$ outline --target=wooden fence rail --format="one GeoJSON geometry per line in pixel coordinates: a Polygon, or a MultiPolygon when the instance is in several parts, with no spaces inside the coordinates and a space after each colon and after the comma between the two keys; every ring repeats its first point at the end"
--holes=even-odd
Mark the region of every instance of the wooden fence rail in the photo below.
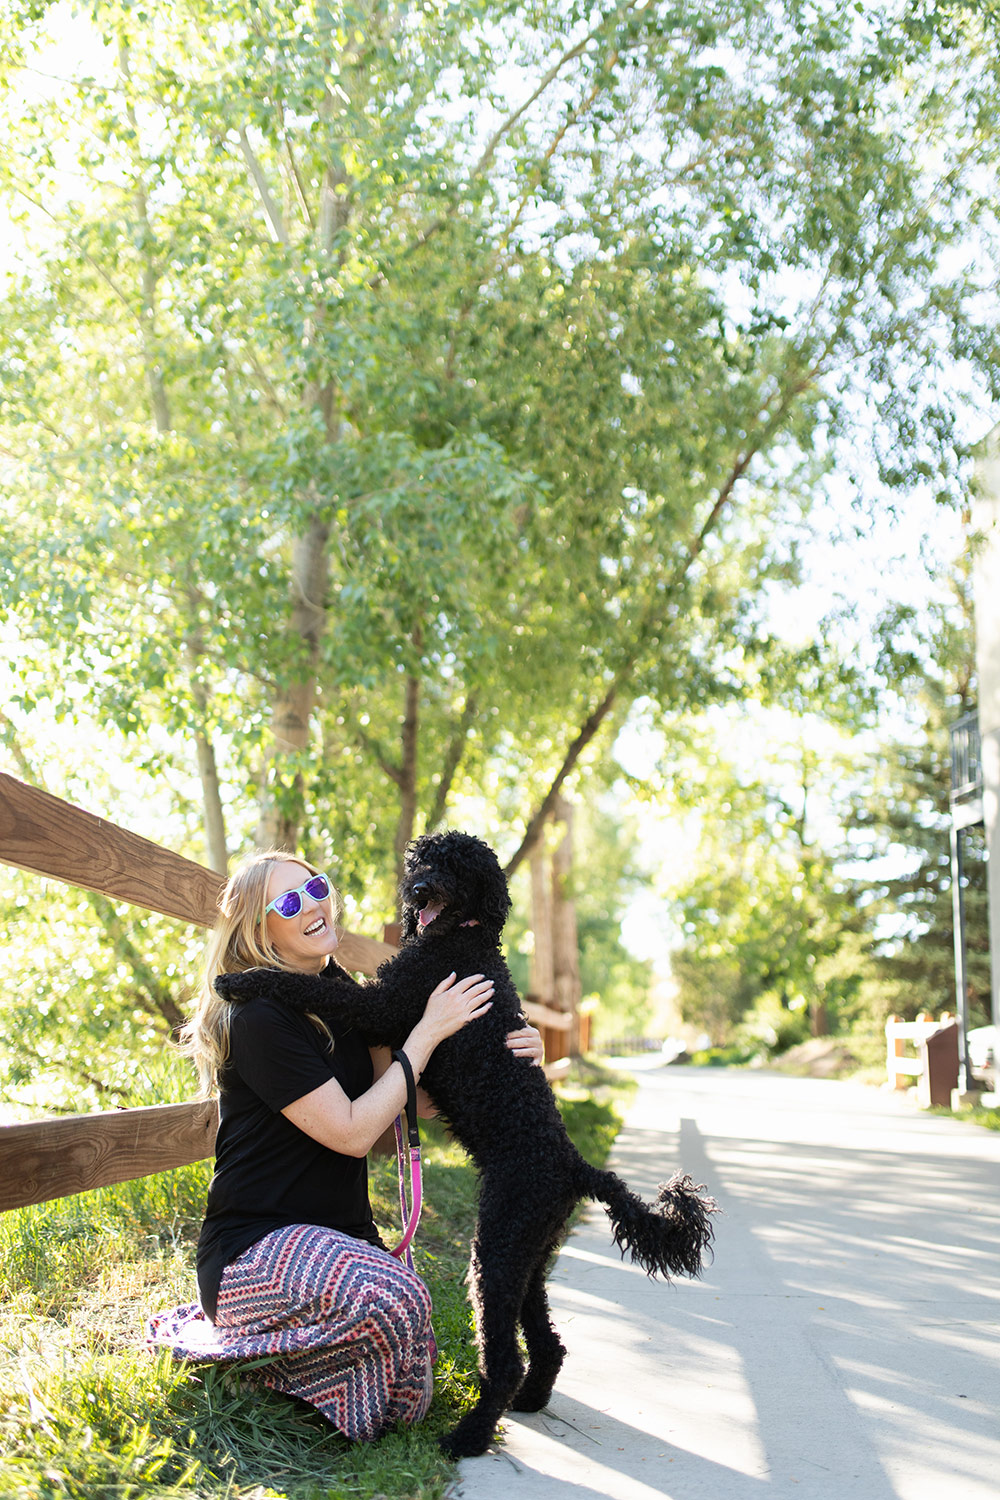
{"type": "MultiPolygon", "coordinates": [[[[0,862],[205,928],[214,925],[225,878],[213,871],[5,773],[0,773],[0,862]]],[[[190,1164],[213,1154],[218,1117],[215,1101],[193,1100],[185,1103],[45,1119],[0,1127],[0,1212],[190,1164]]],[[[371,974],[396,951],[391,945],[353,933],[344,933],[337,955],[352,972],[371,974]]]]}
{"type": "Polygon", "coordinates": [[[173,918],[206,927],[213,926],[224,881],[218,874],[5,773],[0,773],[0,861],[173,918]]]}
{"type": "MultiPolygon", "coordinates": [[[[570,1014],[555,1009],[529,997],[522,1004],[522,1009],[528,1021],[539,1030],[542,1036],[545,1057],[547,1061],[545,1067],[547,1077],[552,1081],[563,1078],[569,1073],[572,1059],[566,1054],[572,1022],[570,1014]]],[[[586,1039],[581,1035],[581,1051],[586,1049],[586,1039]]],[[[589,1017],[581,1017],[581,1022],[589,1022],[589,1017]]]]}
{"type": "Polygon", "coordinates": [[[218,1124],[218,1107],[214,1099],[40,1120],[0,1127],[0,1211],[43,1202],[193,1163],[212,1155],[218,1124]]]}

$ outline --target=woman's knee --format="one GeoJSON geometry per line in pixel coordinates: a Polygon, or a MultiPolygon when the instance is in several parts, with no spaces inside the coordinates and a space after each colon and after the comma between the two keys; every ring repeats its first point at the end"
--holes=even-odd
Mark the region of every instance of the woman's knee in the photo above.
{"type": "Polygon", "coordinates": [[[429,1327],[432,1311],[432,1302],[428,1288],[421,1278],[407,1267],[397,1262],[398,1287],[400,1297],[412,1303],[422,1319],[429,1327]]]}
{"type": "Polygon", "coordinates": [[[352,1285],[352,1303],[360,1316],[390,1307],[397,1318],[408,1326],[415,1341],[423,1336],[430,1330],[432,1307],[430,1295],[422,1279],[390,1257],[388,1265],[381,1263],[372,1268],[369,1276],[359,1275],[352,1285]]]}
{"type": "Polygon", "coordinates": [[[430,1331],[431,1297],[422,1279],[392,1255],[333,1231],[303,1225],[286,1261],[280,1289],[272,1289],[282,1303],[283,1317],[299,1323],[336,1321],[346,1329],[390,1313],[393,1324],[407,1340],[416,1343],[430,1331]]]}

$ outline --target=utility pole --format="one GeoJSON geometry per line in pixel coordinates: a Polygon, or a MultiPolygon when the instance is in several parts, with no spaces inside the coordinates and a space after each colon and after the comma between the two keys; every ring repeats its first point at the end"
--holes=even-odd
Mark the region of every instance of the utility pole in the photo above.
{"type": "MultiPolygon", "coordinates": [[[[988,859],[987,866],[989,929],[991,964],[991,1008],[993,1025],[1000,1028],[1000,425],[996,426],[981,445],[976,468],[977,492],[972,504],[972,529],[976,538],[973,575],[976,635],[976,656],[983,787],[983,818],[988,859]]],[[[994,1107],[1000,1106],[1000,1093],[983,1095],[983,1102],[994,1107]]]]}

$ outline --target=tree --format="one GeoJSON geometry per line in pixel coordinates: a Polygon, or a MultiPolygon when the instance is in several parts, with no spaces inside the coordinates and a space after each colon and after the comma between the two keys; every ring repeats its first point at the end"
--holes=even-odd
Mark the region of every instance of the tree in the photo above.
{"type": "MultiPolygon", "coordinates": [[[[7,311],[18,330],[7,360],[9,377],[32,369],[35,381],[11,383],[6,411],[25,497],[51,537],[39,558],[16,512],[7,549],[8,595],[45,603],[32,626],[78,674],[93,679],[95,706],[128,728],[165,720],[176,731],[204,732],[206,772],[220,734],[234,746],[237,775],[255,774],[262,839],[293,841],[302,819],[304,750],[312,741],[321,647],[336,600],[329,575],[331,551],[348,543],[348,564],[337,583],[344,604],[359,566],[411,564],[401,645],[433,651],[442,612],[461,617],[453,598],[457,548],[471,530],[491,536],[511,488],[503,458],[474,434],[459,434],[434,451],[364,420],[369,364],[393,359],[393,339],[380,343],[379,288],[394,277],[430,211],[444,208],[431,131],[419,163],[412,156],[414,121],[433,90],[458,17],[450,12],[415,24],[403,11],[377,8],[338,18],[321,7],[303,32],[306,8],[272,34],[261,17],[198,7],[144,14],[110,4],[96,10],[105,45],[98,77],[71,86],[81,128],[74,143],[86,176],[106,179],[69,204],[60,189],[52,107],[18,120],[21,158],[7,185],[37,213],[53,202],[53,245],[11,289],[7,311]],[[434,577],[412,566],[414,547],[393,556],[415,515],[436,558],[434,577]],[[105,329],[121,319],[124,335],[110,342],[105,329]]],[[[349,685],[365,680],[381,662],[374,653],[351,665],[349,685]]],[[[205,775],[206,822],[221,823],[219,797],[205,775]]],[[[346,659],[328,651],[328,672],[346,659]]]]}
{"type": "MultiPolygon", "coordinates": [[[[923,165],[952,130],[923,43],[879,12],[866,19],[785,5],[551,7],[363,4],[275,13],[193,3],[139,10],[102,2],[93,11],[105,46],[60,99],[27,103],[12,71],[3,109],[20,151],[4,185],[26,216],[33,259],[7,296],[5,444],[18,482],[3,559],[9,611],[88,692],[92,709],[140,736],[163,724],[199,767],[212,860],[246,835],[230,808],[254,798],[258,837],[345,850],[350,875],[391,861],[417,826],[440,817],[463,779],[501,778],[515,827],[512,869],[526,856],[555,799],[643,694],[667,712],[742,690],[763,649],[754,601],[763,582],[794,568],[782,525],[808,502],[812,477],[847,440],[859,391],[876,393],[884,475],[904,484],[919,469],[955,486],[954,437],[941,374],[951,333],[988,370],[989,337],[965,316],[971,286],[947,283],[935,257],[967,216],[973,183],[958,160],[933,181],[923,165]],[[67,112],[79,123],[73,141],[58,145],[67,112]],[[82,175],[65,190],[67,157],[82,175]]],[[[45,5],[11,7],[5,46],[15,62],[49,22],[45,5]]]]}
{"type": "MultiPolygon", "coordinates": [[[[969,554],[953,568],[949,589],[918,613],[912,605],[886,608],[879,624],[880,651],[865,695],[856,682],[826,701],[816,682],[810,704],[800,698],[796,740],[790,739],[782,754],[798,771],[777,779],[774,751],[766,776],[754,777],[752,758],[734,766],[713,747],[701,752],[684,792],[687,805],[715,805],[725,816],[704,828],[696,875],[679,892],[679,909],[686,941],[672,960],[683,1014],[721,1044],[749,1027],[779,1047],[812,1032],[881,1031],[888,1013],[939,1012],[954,1005],[954,938],[949,850],[950,725],[975,705],[969,554]],[[852,745],[818,756],[801,737],[807,706],[813,723],[852,711],[854,727],[878,736],[877,748],[861,752],[852,745]],[[817,797],[826,803],[823,839],[817,838],[810,806],[817,797]]],[[[989,955],[982,839],[974,828],[965,834],[969,1007],[973,1025],[983,1023],[989,1011],[989,955]]]]}
{"type": "MultiPolygon", "coordinates": [[[[891,1010],[910,1018],[923,1010],[936,1014],[955,1007],[954,929],[949,841],[951,773],[950,729],[957,719],[975,708],[976,697],[970,556],[964,556],[953,571],[950,594],[919,620],[908,610],[887,611],[882,623],[884,677],[906,705],[907,733],[888,738],[867,764],[865,785],[856,791],[848,829],[859,871],[854,877],[854,897],[864,915],[888,1014],[891,1010]]],[[[968,1005],[971,1025],[987,1024],[990,1008],[990,962],[983,830],[981,824],[964,831],[968,1005]]]]}
{"type": "Polygon", "coordinates": [[[831,852],[819,844],[811,828],[811,800],[822,770],[819,755],[802,740],[789,746],[793,777],[778,778],[778,764],[770,764],[767,780],[759,780],[719,755],[701,790],[724,816],[705,827],[696,873],[678,892],[678,917],[685,941],[670,963],[679,989],[678,1002],[684,1021],[707,1030],[714,1045],[725,1045],[755,1011],[757,1031],[778,1051],[809,1034],[824,1035],[837,1028],[856,993],[861,975],[843,973],[833,961],[861,924],[831,852]]]}
{"type": "MultiPolygon", "coordinates": [[[[79,1113],[89,1108],[123,1107],[190,1096],[192,1085],[188,1067],[165,1045],[185,1019],[204,949],[204,936],[190,927],[24,871],[0,866],[0,908],[6,985],[3,1000],[3,1040],[0,1046],[0,1101],[32,1114],[43,1102],[46,1110],[79,1113]]],[[[163,813],[174,847],[191,852],[183,836],[184,821],[170,797],[159,794],[155,811],[150,806],[148,778],[141,768],[128,767],[127,745],[115,744],[113,732],[83,746],[76,736],[68,746],[51,719],[37,746],[0,710],[0,744],[11,769],[27,781],[84,804],[114,795],[127,822],[126,807],[140,803],[148,817],[163,813]]],[[[33,716],[36,723],[47,717],[41,710],[33,716]]]]}
{"type": "MultiPolygon", "coordinates": [[[[574,905],[579,945],[580,990],[591,1014],[594,1040],[642,1032],[651,1012],[652,964],[634,956],[622,941],[622,925],[631,899],[647,880],[639,858],[638,829],[596,798],[574,810],[573,859],[569,895],[574,905]]],[[[508,961],[521,994],[532,993],[532,959],[540,937],[535,921],[536,912],[523,871],[513,881],[515,905],[504,936],[508,961]]],[[[564,829],[558,822],[545,836],[553,844],[561,841],[564,829]]],[[[552,869],[548,860],[541,861],[544,884],[551,885],[552,869]]]]}

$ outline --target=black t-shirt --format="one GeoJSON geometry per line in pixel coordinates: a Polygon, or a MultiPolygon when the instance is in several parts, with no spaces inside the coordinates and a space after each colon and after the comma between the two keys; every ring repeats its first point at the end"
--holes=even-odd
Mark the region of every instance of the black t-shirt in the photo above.
{"type": "Polygon", "coordinates": [[[254,1243],[276,1229],[302,1223],[332,1228],[377,1245],[381,1244],[369,1204],[366,1159],[345,1156],[327,1148],[297,1128],[279,1111],[335,1077],[350,1099],[356,1099],[372,1085],[373,1071],[369,1049],[355,1031],[329,1023],[335,1046],[305,1016],[270,998],[253,998],[236,1006],[231,1021],[229,1055],[220,1077],[220,1123],[216,1145],[216,1162],[197,1252],[197,1277],[202,1308],[214,1320],[223,1269],[254,1243]]]}

